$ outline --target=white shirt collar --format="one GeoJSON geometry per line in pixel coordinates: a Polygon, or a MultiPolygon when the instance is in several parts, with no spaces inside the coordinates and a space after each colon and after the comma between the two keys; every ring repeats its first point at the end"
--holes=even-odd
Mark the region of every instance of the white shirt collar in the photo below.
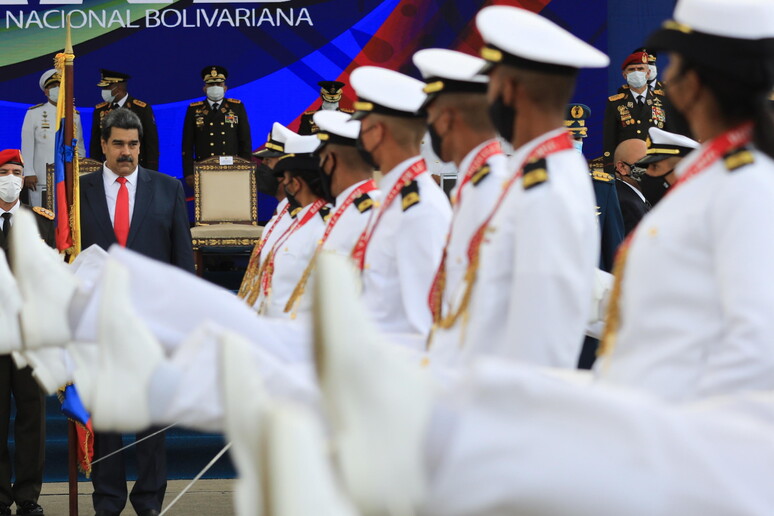
{"type": "MultiPolygon", "coordinates": [[[[119,176],[109,169],[106,163],[103,163],[103,177],[107,180],[109,184],[115,183],[119,176]]],[[[128,183],[136,186],[138,167],[135,167],[134,171],[126,177],[128,183]]]]}
{"type": "MultiPolygon", "coordinates": [[[[216,102],[213,101],[208,98],[207,99],[209,106],[211,110],[216,102]]],[[[225,98],[218,101],[217,100],[218,107],[221,108],[225,100],[225,98]]]]}
{"type": "Polygon", "coordinates": [[[19,209],[21,204],[21,201],[17,199],[17,200],[14,206],[9,209],[11,210],[6,211],[1,208],[0,209],[0,216],[4,213],[11,213],[13,217],[19,209]]]}
{"type": "Polygon", "coordinates": [[[126,94],[123,98],[117,101],[114,101],[115,104],[118,104],[119,107],[123,107],[126,103],[128,99],[128,94],[126,94]]]}

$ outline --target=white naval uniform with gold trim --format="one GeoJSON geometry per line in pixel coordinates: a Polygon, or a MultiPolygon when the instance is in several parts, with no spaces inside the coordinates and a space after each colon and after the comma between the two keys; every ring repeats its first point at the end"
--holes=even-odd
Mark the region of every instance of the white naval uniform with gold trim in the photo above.
{"type": "MultiPolygon", "coordinates": [[[[729,394],[746,390],[774,390],[774,224],[774,162],[758,151],[753,151],[754,162],[729,172],[722,159],[692,178],[662,199],[641,222],[630,246],[624,272],[620,302],[620,329],[610,355],[599,362],[596,368],[600,380],[642,389],[667,399],[680,401],[720,394],[729,394]]],[[[701,147],[680,163],[675,171],[678,175],[703,152],[701,147]]]]}
{"type": "MultiPolygon", "coordinates": [[[[302,274],[313,255],[318,241],[322,236],[325,225],[322,215],[318,212],[305,224],[292,233],[277,249],[274,258],[274,269],[271,280],[271,287],[268,296],[261,292],[254,305],[256,309],[264,308],[261,313],[269,317],[290,318],[292,314],[284,311],[287,303],[302,274]]],[[[309,211],[314,203],[310,203],[297,214],[295,220],[300,221],[309,211]]],[[[271,248],[267,244],[262,251],[268,257],[271,248]]],[[[281,232],[276,238],[272,235],[272,247],[282,234],[281,232]]],[[[282,229],[277,227],[274,233],[282,229]]]]}
{"type": "Polygon", "coordinates": [[[281,200],[280,200],[275,210],[275,214],[265,226],[264,233],[265,235],[271,228],[271,232],[261,250],[260,262],[261,264],[268,254],[274,243],[285,231],[290,225],[294,219],[290,214],[289,211],[283,214],[281,218],[278,218],[288,203],[287,197],[281,200]]]}
{"type": "MultiPolygon", "coordinates": [[[[488,354],[550,367],[576,368],[590,311],[599,252],[599,229],[596,217],[596,203],[587,165],[580,154],[572,148],[552,154],[547,157],[548,180],[525,190],[520,179],[515,183],[491,223],[490,228],[481,247],[480,264],[469,308],[469,322],[459,360],[469,360],[473,355],[488,354]]],[[[561,128],[542,135],[516,150],[509,163],[513,174],[535,147],[565,130],[561,128]]]]}
{"type": "MultiPolygon", "coordinates": [[[[362,279],[363,285],[362,298],[375,323],[383,333],[391,334],[392,340],[419,350],[423,349],[432,324],[432,319],[428,302],[428,292],[439,264],[451,218],[451,208],[446,196],[428,173],[424,172],[416,178],[420,201],[404,211],[400,193],[387,209],[375,230],[366,250],[362,279]]],[[[420,158],[416,156],[406,160],[384,175],[378,186],[385,198],[403,172],[420,158]]],[[[375,221],[382,206],[372,214],[371,221],[375,221]]]]}
{"type": "MultiPolygon", "coordinates": [[[[442,313],[446,315],[460,306],[465,289],[464,279],[469,262],[468,253],[470,242],[476,232],[490,214],[502,190],[502,186],[507,176],[508,157],[503,154],[498,154],[490,157],[484,164],[490,168],[490,173],[476,184],[471,179],[460,192],[462,178],[458,176],[458,181],[451,193],[451,197],[460,199],[453,209],[454,213],[449,241],[447,246],[446,277],[442,300],[442,313]]],[[[435,327],[430,342],[430,356],[435,360],[439,360],[450,365],[458,360],[465,333],[466,323],[463,316],[449,329],[435,327]]],[[[460,163],[460,170],[465,174],[478,152],[495,140],[487,140],[469,152],[460,163]]]]}
{"type": "MultiPolygon", "coordinates": [[[[343,256],[349,257],[358,239],[364,230],[376,208],[376,203],[380,202],[382,197],[379,189],[370,191],[367,195],[375,202],[369,209],[361,212],[355,203],[351,204],[342,215],[323,246],[323,251],[332,251],[343,256]]],[[[361,181],[347,188],[336,197],[336,206],[331,209],[332,215],[352,192],[367,181],[361,181]]]]}
{"type": "MultiPolygon", "coordinates": [[[[29,191],[31,206],[44,206],[43,191],[46,187],[46,164],[54,162],[54,151],[57,119],[56,112],[56,106],[47,101],[45,103],[32,107],[26,112],[22,127],[22,155],[25,163],[24,170],[24,176],[36,175],[37,179],[37,191],[29,191]]],[[[80,115],[75,112],[75,137],[78,141],[77,146],[79,157],[85,157],[85,152],[80,115]]]]}

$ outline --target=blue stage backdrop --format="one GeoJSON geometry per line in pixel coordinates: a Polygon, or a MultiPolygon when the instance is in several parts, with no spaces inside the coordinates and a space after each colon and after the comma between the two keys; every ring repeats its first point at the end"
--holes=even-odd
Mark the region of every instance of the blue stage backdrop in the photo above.
{"type": "MultiPolygon", "coordinates": [[[[165,2],[142,0],[0,0],[0,30],[3,50],[0,59],[0,148],[19,147],[21,123],[28,107],[45,100],[37,84],[41,73],[52,66],[53,56],[64,47],[64,13],[71,13],[75,51],[75,93],[88,150],[93,106],[102,101],[97,84],[100,67],[130,73],[129,93],[154,107],[161,145],[160,170],[180,178],[182,124],[186,105],[203,97],[200,69],[216,63],[229,69],[227,97],[242,99],[248,111],[254,147],[261,147],[274,120],[295,128],[302,113],[319,105],[317,81],[335,79],[348,82],[349,73],[358,66],[368,64],[390,67],[418,77],[410,56],[420,48],[445,47],[476,54],[482,45],[474,23],[475,13],[486,4],[513,4],[538,12],[612,56],[613,63],[609,70],[583,70],[580,75],[575,100],[591,106],[590,131],[583,150],[589,158],[601,154],[601,124],[606,98],[622,83],[618,63],[664,20],[673,8],[674,0],[660,0],[644,3],[633,0],[517,0],[503,1],[471,0],[287,0],[262,1],[185,0],[165,2]]],[[[354,101],[354,94],[348,85],[344,92],[344,106],[354,101]]]]}

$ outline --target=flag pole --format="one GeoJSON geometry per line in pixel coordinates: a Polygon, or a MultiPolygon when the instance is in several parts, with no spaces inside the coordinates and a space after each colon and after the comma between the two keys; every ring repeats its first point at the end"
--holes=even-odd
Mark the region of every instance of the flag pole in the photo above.
{"type": "MultiPolygon", "coordinates": [[[[64,137],[65,145],[71,145],[74,138],[74,79],[73,75],[74,53],[72,45],[70,26],[70,14],[66,18],[66,29],[64,55],[63,89],[65,94],[64,119],[65,123],[64,130],[64,137]]],[[[68,470],[69,516],[78,516],[79,512],[78,501],[78,437],[75,421],[68,419],[68,470]]],[[[75,191],[73,169],[73,160],[65,160],[65,188],[68,213],[72,213],[75,191]]],[[[77,252],[81,246],[75,242],[76,235],[72,235],[74,248],[70,250],[77,252]]],[[[69,256],[74,259],[74,252],[69,256]]]]}

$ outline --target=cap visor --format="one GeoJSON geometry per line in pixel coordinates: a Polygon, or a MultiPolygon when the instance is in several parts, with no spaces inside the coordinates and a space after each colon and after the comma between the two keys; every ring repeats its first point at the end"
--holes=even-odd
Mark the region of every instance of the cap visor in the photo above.
{"type": "Polygon", "coordinates": [[[640,160],[635,163],[634,165],[641,168],[646,168],[648,164],[649,164],[665,160],[671,156],[660,154],[651,154],[647,155],[640,160]]]}

